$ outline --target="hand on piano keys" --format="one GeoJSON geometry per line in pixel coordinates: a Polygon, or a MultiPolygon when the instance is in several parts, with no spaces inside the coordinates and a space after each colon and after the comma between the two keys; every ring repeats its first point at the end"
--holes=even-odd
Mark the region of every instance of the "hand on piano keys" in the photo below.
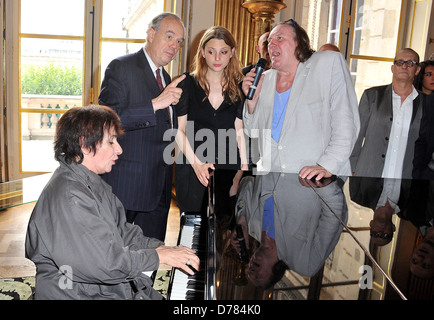
{"type": "Polygon", "coordinates": [[[207,254],[210,253],[214,255],[212,248],[207,246],[206,230],[206,226],[201,224],[201,218],[197,216],[189,216],[183,215],[181,218],[181,227],[178,242],[179,245],[183,245],[194,249],[200,258],[201,262],[200,270],[193,275],[187,274],[181,270],[177,269],[173,269],[167,295],[169,300],[202,300],[208,297],[206,293],[208,286],[207,272],[210,272],[208,264],[207,254]]]}
{"type": "Polygon", "coordinates": [[[193,275],[195,270],[199,270],[199,266],[200,262],[199,258],[196,254],[196,251],[192,249],[182,245],[174,246],[166,246],[162,245],[156,249],[161,264],[166,264],[171,266],[182,270],[191,275],[193,275]]]}

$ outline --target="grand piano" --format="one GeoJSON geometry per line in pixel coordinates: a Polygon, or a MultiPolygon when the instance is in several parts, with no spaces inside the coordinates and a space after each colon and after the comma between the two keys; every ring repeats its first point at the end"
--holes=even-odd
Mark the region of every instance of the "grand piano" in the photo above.
{"type": "MultiPolygon", "coordinates": [[[[379,300],[432,300],[434,295],[434,281],[432,277],[432,269],[422,258],[433,258],[433,242],[426,242],[432,230],[434,190],[434,181],[424,180],[397,180],[362,177],[337,177],[319,182],[299,180],[296,174],[271,173],[253,183],[266,182],[268,193],[263,198],[276,194],[275,201],[279,206],[292,206],[298,208],[285,213],[293,224],[299,223],[293,232],[294,241],[302,237],[301,229],[325,228],[325,221],[337,237],[314,242],[324,251],[316,249],[317,255],[306,246],[299,250],[291,250],[277,242],[278,257],[286,262],[288,268],[280,278],[270,286],[265,287],[258,284],[252,273],[256,263],[252,259],[261,244],[260,238],[251,230],[247,240],[250,244],[248,255],[250,259],[246,263],[230,243],[230,237],[237,222],[235,218],[229,223],[222,223],[215,214],[213,206],[214,196],[214,183],[210,184],[207,214],[203,215],[182,215],[178,242],[196,248],[202,263],[200,271],[191,279],[178,270],[170,270],[167,293],[167,299],[172,300],[379,300]],[[391,190],[388,196],[391,202],[398,205],[399,211],[377,210],[382,192],[387,189],[391,190]],[[378,221],[391,228],[392,232],[378,230],[374,223],[378,221]]],[[[36,177],[0,184],[0,212],[35,200],[52,174],[45,174],[36,177]]],[[[258,199],[248,198],[244,203],[257,208],[258,199]]],[[[276,238],[281,234],[289,236],[292,232],[276,230],[276,238]]],[[[239,196],[236,211],[241,212],[242,203],[239,196]]],[[[248,190],[248,185],[245,179],[243,190],[248,190]]],[[[324,236],[326,230],[319,233],[324,236]]],[[[252,222],[256,215],[251,215],[252,222]]]]}
{"type": "Polygon", "coordinates": [[[432,299],[434,295],[434,283],[432,277],[424,277],[416,268],[412,255],[423,242],[427,229],[422,216],[414,217],[422,209],[432,213],[433,199],[433,183],[429,181],[384,181],[378,178],[334,177],[317,182],[312,180],[302,180],[295,174],[271,173],[260,177],[245,177],[241,184],[237,202],[236,215],[230,223],[222,223],[213,211],[213,181],[209,189],[209,206],[206,215],[182,215],[180,228],[179,243],[196,248],[202,263],[201,270],[193,277],[189,277],[179,270],[172,269],[167,298],[171,300],[397,300],[432,299]],[[266,209],[265,200],[271,197],[274,202],[275,248],[279,261],[284,262],[284,273],[269,283],[264,284],[258,275],[272,259],[265,255],[259,258],[261,250],[265,245],[263,239],[262,221],[255,221],[266,209]],[[249,261],[245,261],[229,240],[240,215],[246,215],[249,232],[248,239],[250,245],[248,251],[249,261]],[[386,195],[390,202],[396,204],[395,211],[380,205],[380,193],[392,185],[392,191],[386,195]],[[393,231],[378,230],[378,222],[389,227],[393,231]],[[259,184],[263,191],[261,195],[252,196],[259,184]]]}

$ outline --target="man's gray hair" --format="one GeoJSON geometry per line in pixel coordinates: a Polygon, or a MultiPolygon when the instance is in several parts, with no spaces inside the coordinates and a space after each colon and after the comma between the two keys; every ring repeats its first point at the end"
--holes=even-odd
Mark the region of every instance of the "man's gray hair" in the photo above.
{"type": "Polygon", "coordinates": [[[183,27],[184,28],[185,28],[183,22],[180,17],[175,14],[166,12],[164,13],[162,13],[153,18],[151,22],[149,23],[148,28],[149,29],[151,28],[157,31],[158,30],[160,29],[161,21],[166,18],[169,17],[173,18],[179,21],[183,27]]]}

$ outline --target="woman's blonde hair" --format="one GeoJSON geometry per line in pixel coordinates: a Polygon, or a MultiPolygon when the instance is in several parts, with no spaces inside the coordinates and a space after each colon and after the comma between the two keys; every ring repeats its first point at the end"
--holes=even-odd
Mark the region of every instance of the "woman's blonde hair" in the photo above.
{"type": "Polygon", "coordinates": [[[241,99],[242,95],[239,84],[242,80],[241,64],[238,57],[236,41],[230,32],[226,28],[219,26],[214,26],[206,30],[200,41],[193,65],[193,69],[192,74],[204,90],[207,96],[209,95],[209,85],[206,79],[207,66],[206,61],[201,52],[201,49],[205,49],[206,44],[213,39],[223,40],[234,52],[228,64],[224,70],[223,77],[224,84],[222,83],[225,98],[233,102],[241,99]]]}

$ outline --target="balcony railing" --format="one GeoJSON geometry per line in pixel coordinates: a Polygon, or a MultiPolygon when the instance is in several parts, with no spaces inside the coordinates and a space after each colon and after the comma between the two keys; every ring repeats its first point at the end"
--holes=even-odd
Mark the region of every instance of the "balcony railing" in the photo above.
{"type": "Polygon", "coordinates": [[[57,122],[61,116],[62,112],[56,113],[56,110],[61,111],[67,110],[73,107],[81,106],[82,102],[82,96],[63,96],[29,95],[22,95],[21,104],[21,108],[24,109],[40,110],[42,112],[27,112],[23,111],[21,114],[21,124],[22,140],[54,140],[55,130],[57,122]]]}

